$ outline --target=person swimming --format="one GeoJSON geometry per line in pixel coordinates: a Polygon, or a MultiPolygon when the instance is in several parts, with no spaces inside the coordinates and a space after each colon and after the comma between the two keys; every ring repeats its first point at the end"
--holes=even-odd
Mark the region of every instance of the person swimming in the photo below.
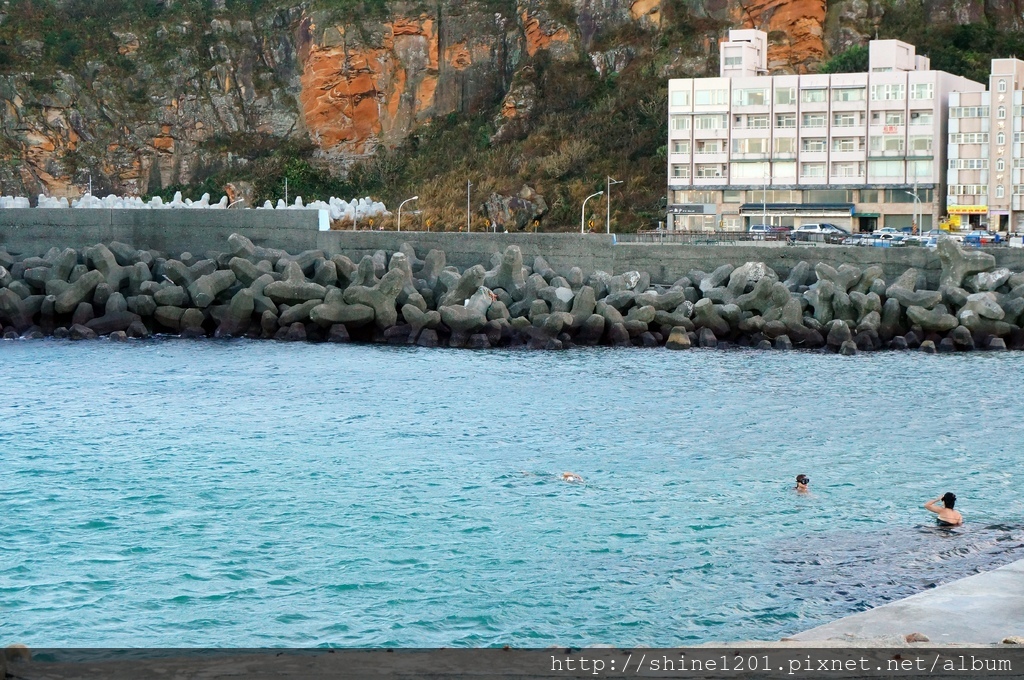
{"type": "Polygon", "coordinates": [[[802,493],[806,493],[809,491],[808,486],[810,479],[804,474],[799,474],[796,478],[796,484],[795,491],[802,493]]]}
{"type": "Polygon", "coordinates": [[[583,478],[575,473],[569,472],[562,472],[562,481],[570,483],[583,483],[583,478]]]}
{"type": "Polygon", "coordinates": [[[940,526],[957,526],[963,524],[963,518],[959,511],[954,510],[954,506],[956,501],[956,495],[951,492],[946,492],[944,495],[937,499],[929,501],[923,506],[929,511],[937,514],[937,520],[940,526]],[[935,505],[941,501],[945,507],[941,508],[935,505]]]}

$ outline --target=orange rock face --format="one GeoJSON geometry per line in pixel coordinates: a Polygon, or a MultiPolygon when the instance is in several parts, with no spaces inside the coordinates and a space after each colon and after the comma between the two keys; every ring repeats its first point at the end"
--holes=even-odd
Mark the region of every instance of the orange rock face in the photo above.
{"type": "Polygon", "coordinates": [[[656,26],[661,26],[661,10],[662,0],[634,0],[630,6],[630,13],[633,19],[637,21],[648,21],[656,26]]]}
{"type": "Polygon", "coordinates": [[[567,45],[571,42],[571,36],[566,28],[561,27],[552,32],[548,32],[542,27],[539,19],[523,11],[521,15],[521,20],[525,33],[527,53],[532,57],[541,50],[550,49],[556,44],[561,43],[567,45]]]}
{"type": "MultiPolygon", "coordinates": [[[[413,120],[430,113],[437,86],[439,63],[439,42],[433,17],[423,16],[416,18],[402,17],[384,25],[385,35],[381,47],[368,46],[355,39],[350,41],[343,28],[338,28],[335,45],[323,46],[311,42],[303,55],[300,104],[307,129],[314,143],[329,153],[359,156],[372,152],[380,142],[387,142],[395,128],[406,129],[413,120]]],[[[471,64],[472,56],[468,49],[445,55],[459,69],[471,64]]]]}
{"type": "Polygon", "coordinates": [[[746,28],[759,28],[769,33],[768,67],[770,72],[806,73],[825,57],[825,47],[823,38],[826,13],[826,0],[752,0],[733,4],[734,21],[746,28]]]}

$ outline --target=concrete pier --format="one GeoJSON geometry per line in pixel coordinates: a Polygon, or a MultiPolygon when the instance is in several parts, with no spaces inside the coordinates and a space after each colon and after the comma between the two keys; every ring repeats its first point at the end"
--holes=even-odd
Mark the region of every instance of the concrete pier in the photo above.
{"type": "Polygon", "coordinates": [[[843,639],[865,639],[901,636],[916,632],[927,636],[932,644],[997,644],[1009,636],[1024,636],[1024,559],[994,570],[964,578],[909,597],[802,632],[787,639],[807,643],[843,639]]]}

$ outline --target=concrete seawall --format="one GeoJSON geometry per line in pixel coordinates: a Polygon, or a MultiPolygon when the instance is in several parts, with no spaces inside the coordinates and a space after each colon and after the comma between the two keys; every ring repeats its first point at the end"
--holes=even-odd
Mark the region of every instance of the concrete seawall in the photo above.
{"type": "Polygon", "coordinates": [[[101,243],[120,241],[141,249],[152,249],[176,255],[186,251],[200,255],[210,250],[226,251],[228,237],[234,232],[245,233],[255,244],[298,252],[316,248],[319,213],[314,210],[210,210],[188,209],[143,210],[80,209],[37,209],[0,209],[0,249],[19,255],[41,255],[52,247],[77,249],[101,243]]]}
{"type": "MultiPolygon", "coordinates": [[[[493,253],[502,252],[507,245],[519,245],[526,263],[531,263],[536,256],[543,256],[555,270],[564,275],[572,266],[579,266],[587,274],[599,269],[615,275],[630,270],[647,271],[655,283],[670,284],[694,269],[710,271],[723,264],[739,265],[749,261],[762,261],[784,277],[797,262],[807,261],[812,267],[820,262],[836,268],[845,263],[862,268],[876,263],[883,267],[886,279],[893,280],[912,266],[925,272],[930,285],[937,287],[941,270],[941,264],[936,250],[916,247],[894,248],[812,245],[789,246],[782,243],[741,243],[733,245],[698,245],[615,242],[614,236],[569,234],[488,234],[398,232],[353,232],[334,231],[319,233],[317,245],[330,255],[343,254],[357,261],[364,255],[380,250],[395,252],[403,242],[410,242],[421,256],[432,248],[446,252],[448,263],[461,267],[488,262],[493,253]]],[[[989,250],[995,255],[997,265],[1019,270],[1024,268],[1024,249],[997,248],[989,250]]]]}
{"type": "MultiPolygon", "coordinates": [[[[779,243],[741,243],[730,245],[698,245],[616,242],[614,235],[457,233],[443,232],[318,231],[317,211],[223,210],[118,210],[0,209],[0,249],[19,255],[41,255],[52,247],[83,248],[97,243],[124,242],[141,249],[154,249],[174,255],[187,251],[200,255],[210,251],[226,251],[228,236],[235,231],[245,235],[257,245],[295,252],[322,248],[328,255],[343,254],[355,260],[379,250],[394,253],[404,241],[412,244],[421,256],[433,248],[445,251],[448,263],[463,268],[489,261],[494,252],[503,252],[507,245],[519,245],[527,265],[540,255],[563,276],[575,265],[587,273],[600,270],[615,274],[631,270],[647,271],[655,283],[670,284],[694,269],[711,271],[720,265],[762,261],[784,277],[797,262],[807,261],[812,267],[821,261],[833,267],[846,263],[862,268],[879,263],[890,281],[912,266],[926,273],[930,285],[937,286],[941,265],[934,249],[786,245],[779,243]]],[[[1024,270],[1024,249],[995,248],[991,249],[998,266],[1024,270]]]]}

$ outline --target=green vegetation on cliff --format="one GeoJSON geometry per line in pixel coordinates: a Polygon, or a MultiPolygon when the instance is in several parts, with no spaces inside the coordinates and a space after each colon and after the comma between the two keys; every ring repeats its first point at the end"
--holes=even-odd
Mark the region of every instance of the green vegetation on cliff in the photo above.
{"type": "MultiPolygon", "coordinates": [[[[23,110],[8,115],[0,142],[0,182],[22,182],[21,160],[56,138],[25,133],[24,116],[75,129],[76,139],[34,166],[82,185],[91,174],[98,192],[120,190],[126,169],[137,163],[147,191],[169,197],[177,190],[195,198],[207,191],[217,200],[227,184],[250,185],[256,202],[281,198],[287,180],[289,194],[307,199],[371,195],[393,206],[411,195],[419,195],[420,223],[451,230],[465,225],[466,185],[471,182],[474,228],[485,228],[481,206],[492,192],[511,196],[527,185],[544,197],[550,209],[539,227],[545,230],[578,229],[582,199],[604,188],[607,176],[623,182],[612,189],[613,225],[619,231],[649,228],[662,219],[665,188],[667,79],[717,73],[717,41],[730,26],[729,14],[690,0],[662,0],[658,21],[600,21],[570,0],[528,0],[532,9],[572,35],[558,54],[541,49],[532,55],[506,37],[511,69],[499,77],[501,93],[487,88],[456,106],[458,113],[413,121],[404,140],[352,165],[332,160],[305,134],[298,100],[302,21],[314,9],[340,26],[357,24],[365,39],[398,10],[405,16],[437,16],[437,36],[447,30],[446,2],[392,2],[388,0],[313,0],[299,7],[276,0],[226,0],[220,11],[208,0],[9,0],[0,14],[0,79],[23,110]],[[79,113],[106,127],[105,135],[89,134],[89,126],[67,113],[83,100],[82,91],[93,100],[79,113]],[[187,177],[190,184],[170,186],[167,177],[187,177]],[[501,96],[507,91],[515,102],[513,115],[501,96]],[[142,165],[140,159],[160,159],[165,166],[142,165]],[[246,98],[239,95],[239,78],[246,78],[246,98]],[[184,127],[178,105],[188,107],[184,127]],[[276,116],[286,122],[276,126],[267,123],[276,116]]],[[[1024,55],[1024,36],[986,16],[965,26],[931,21],[924,0],[880,0],[869,13],[878,37],[906,39],[931,58],[933,67],[984,81],[992,57],[1024,55]]],[[[449,6],[459,13],[471,3],[480,17],[499,17],[506,35],[525,30],[521,0],[469,0],[449,6]]],[[[867,47],[857,45],[824,61],[821,72],[858,72],[866,67],[867,47]]]]}

